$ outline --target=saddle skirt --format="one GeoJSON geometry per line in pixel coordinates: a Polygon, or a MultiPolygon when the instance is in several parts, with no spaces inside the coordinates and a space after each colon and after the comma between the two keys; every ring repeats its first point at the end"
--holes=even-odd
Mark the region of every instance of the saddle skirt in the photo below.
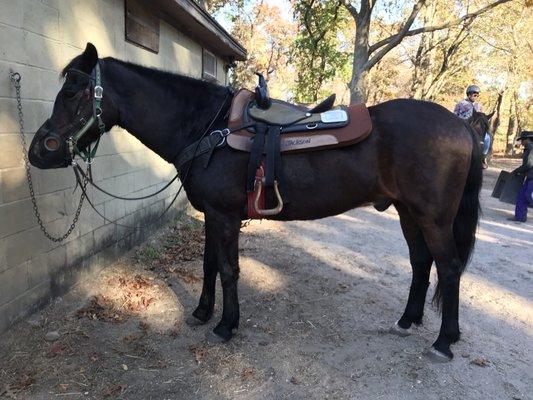
{"type": "MultiPolygon", "coordinates": [[[[272,125],[286,126],[281,131],[281,141],[280,146],[281,152],[305,152],[352,145],[363,140],[371,133],[372,124],[368,110],[364,104],[359,104],[346,107],[342,107],[326,112],[335,115],[341,115],[345,112],[348,118],[344,121],[340,120],[332,123],[323,123],[324,118],[319,114],[310,114],[306,108],[277,100],[273,100],[271,107],[267,111],[253,106],[254,93],[246,89],[241,89],[235,95],[232,102],[228,124],[228,128],[231,130],[250,125],[255,121],[260,121],[272,125]]],[[[230,147],[243,151],[250,152],[255,134],[252,128],[243,128],[228,135],[227,142],[230,147]]]]}

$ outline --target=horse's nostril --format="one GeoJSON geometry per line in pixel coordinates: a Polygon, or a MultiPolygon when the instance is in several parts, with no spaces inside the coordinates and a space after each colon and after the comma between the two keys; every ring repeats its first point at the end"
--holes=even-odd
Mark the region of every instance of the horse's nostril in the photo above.
{"type": "Polygon", "coordinates": [[[43,144],[47,151],[57,151],[59,148],[60,147],[59,142],[56,138],[51,137],[46,139],[45,139],[43,144]]]}

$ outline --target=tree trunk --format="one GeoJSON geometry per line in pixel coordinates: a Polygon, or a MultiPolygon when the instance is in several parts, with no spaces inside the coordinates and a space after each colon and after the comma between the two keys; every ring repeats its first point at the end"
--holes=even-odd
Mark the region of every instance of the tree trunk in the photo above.
{"type": "Polygon", "coordinates": [[[513,143],[512,139],[514,139],[515,133],[515,114],[514,109],[515,105],[513,96],[512,98],[511,96],[509,111],[509,121],[507,129],[506,140],[506,149],[505,154],[507,155],[511,155],[513,151],[513,143]]]}
{"type": "Polygon", "coordinates": [[[369,39],[370,17],[370,11],[366,14],[360,14],[356,21],[356,32],[354,50],[354,54],[352,70],[352,78],[350,84],[350,104],[364,103],[366,101],[368,93],[367,82],[367,76],[368,72],[366,66],[369,56],[369,39]]]}

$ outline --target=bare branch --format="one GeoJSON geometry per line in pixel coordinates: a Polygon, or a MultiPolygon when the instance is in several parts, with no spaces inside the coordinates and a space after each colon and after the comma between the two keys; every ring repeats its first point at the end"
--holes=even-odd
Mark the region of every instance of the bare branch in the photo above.
{"type": "Polygon", "coordinates": [[[359,13],[355,7],[349,2],[351,0],[341,0],[341,4],[345,6],[346,8],[355,19],[357,19],[359,15],[359,13]]]}
{"type": "Polygon", "coordinates": [[[466,20],[475,18],[484,13],[501,4],[503,4],[514,0],[498,0],[474,12],[466,14],[462,17],[440,25],[425,27],[407,31],[402,36],[402,31],[395,35],[391,36],[376,43],[369,48],[369,54],[384,46],[387,46],[389,52],[391,48],[390,43],[399,43],[404,37],[417,35],[424,32],[431,32],[456,26],[466,20]]]}
{"type": "MultiPolygon", "coordinates": [[[[413,7],[410,15],[401,29],[397,34],[388,39],[395,37],[395,39],[390,40],[388,44],[370,59],[368,61],[365,66],[365,69],[368,70],[372,68],[376,63],[382,59],[384,55],[399,44],[406,35],[419,12],[421,8],[425,3],[426,0],[418,0],[413,7]]],[[[368,54],[371,54],[370,50],[368,54]]]]}

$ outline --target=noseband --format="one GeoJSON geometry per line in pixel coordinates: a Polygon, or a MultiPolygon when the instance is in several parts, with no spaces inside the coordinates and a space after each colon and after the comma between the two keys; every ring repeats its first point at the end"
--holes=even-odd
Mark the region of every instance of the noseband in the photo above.
{"type": "Polygon", "coordinates": [[[74,73],[89,78],[90,91],[92,99],[92,115],[87,121],[85,117],[81,117],[76,125],[81,125],[81,127],[67,138],[69,154],[73,163],[75,155],[80,156],[86,163],[90,164],[95,156],[99,143],[100,139],[105,132],[105,125],[102,119],[102,108],[103,88],[101,85],[101,73],[98,61],[90,75],[84,72],[76,69],[69,69],[66,73],[74,73]],[[87,149],[80,149],[78,145],[79,140],[84,136],[95,123],[97,123],[99,132],[99,136],[93,147],[89,144],[87,149]]]}

